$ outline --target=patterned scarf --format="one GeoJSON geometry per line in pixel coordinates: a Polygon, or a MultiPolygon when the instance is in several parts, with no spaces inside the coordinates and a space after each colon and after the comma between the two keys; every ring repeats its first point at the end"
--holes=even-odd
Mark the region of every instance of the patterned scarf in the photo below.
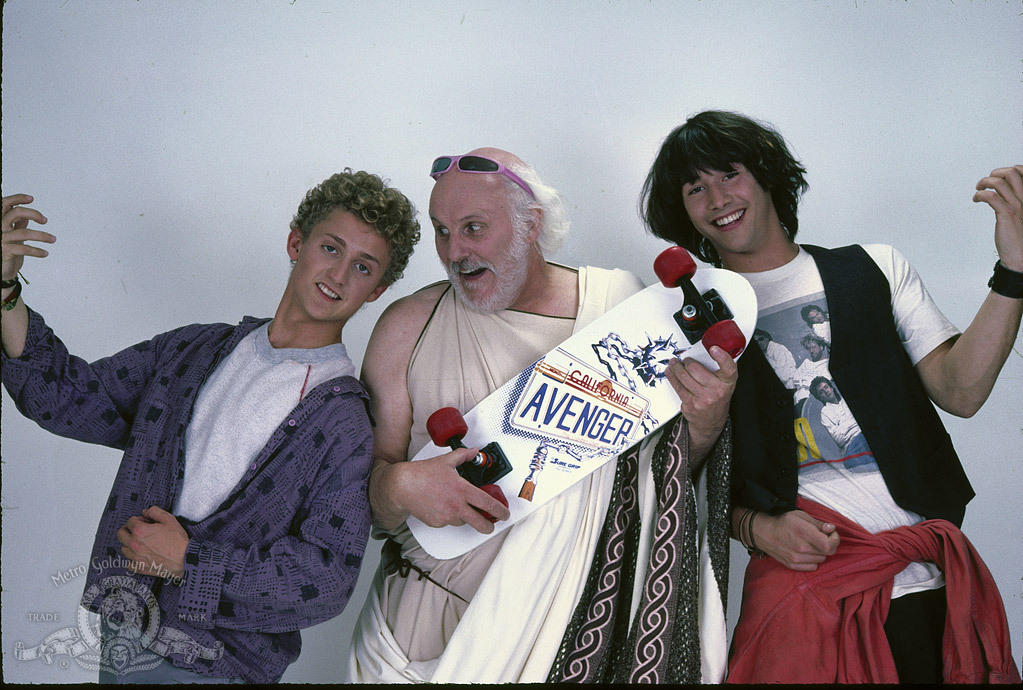
{"type": "MultiPolygon", "coordinates": [[[[698,683],[702,680],[698,614],[699,544],[695,491],[687,422],[680,415],[667,425],[655,447],[652,464],[658,508],[651,551],[640,604],[630,630],[629,619],[640,530],[638,494],[639,445],[619,457],[611,500],[583,594],[567,629],[547,682],[658,683],[698,683]]],[[[707,461],[708,523],[711,562],[724,607],[726,603],[729,554],[729,484],[731,461],[731,426],[728,422],[707,461]]]]}

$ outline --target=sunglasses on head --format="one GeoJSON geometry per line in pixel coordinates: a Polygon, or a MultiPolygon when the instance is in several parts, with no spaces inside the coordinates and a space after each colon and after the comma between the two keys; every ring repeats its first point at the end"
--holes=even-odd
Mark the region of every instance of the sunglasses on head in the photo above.
{"type": "Polygon", "coordinates": [[[459,171],[470,173],[479,173],[500,174],[505,176],[519,186],[529,194],[531,198],[535,199],[535,195],[528,185],[517,175],[502,164],[492,159],[477,155],[461,155],[459,156],[442,156],[435,159],[431,169],[430,176],[435,179],[447,172],[455,165],[459,171]]]}

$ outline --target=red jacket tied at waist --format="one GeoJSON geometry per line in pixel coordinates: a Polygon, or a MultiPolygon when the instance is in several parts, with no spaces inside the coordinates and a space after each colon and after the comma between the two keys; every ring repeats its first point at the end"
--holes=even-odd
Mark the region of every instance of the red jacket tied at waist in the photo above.
{"type": "Polygon", "coordinates": [[[831,510],[800,498],[797,507],[816,518],[836,525],[841,540],[837,552],[812,572],[791,571],[772,558],[753,559],[746,571],[740,617],[732,642],[728,683],[894,683],[899,681],[883,627],[890,603],[894,576],[913,561],[932,561],[945,573],[947,609],[943,647],[945,683],[1020,683],[1020,675],[1011,654],[1008,628],[1002,600],[988,569],[964,534],[948,520],[931,520],[874,534],[831,510]]]}

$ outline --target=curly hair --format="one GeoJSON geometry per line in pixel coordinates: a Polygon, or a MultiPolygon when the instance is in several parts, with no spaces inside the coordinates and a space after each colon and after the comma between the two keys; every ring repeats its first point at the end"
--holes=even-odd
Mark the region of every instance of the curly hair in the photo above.
{"type": "Polygon", "coordinates": [[[685,210],[681,185],[694,182],[700,172],[710,170],[729,171],[736,162],[748,169],[762,188],[769,192],[783,228],[792,240],[798,229],[797,209],[799,198],[809,188],[804,176],[806,170],[790,153],[782,136],[770,126],[737,113],[711,110],[696,114],[672,131],[665,139],[645,181],[641,197],[641,214],[650,232],[656,236],[684,247],[706,262],[720,266],[721,258],[710,243],[703,240],[685,210]]]}
{"type": "Polygon", "coordinates": [[[412,202],[397,189],[389,186],[379,176],[363,171],[353,171],[346,167],[343,172],[335,174],[307,192],[291,223],[291,228],[299,231],[304,239],[308,238],[313,228],[337,209],[351,213],[373,227],[388,243],[390,258],[382,279],[382,284],[389,285],[401,278],[420,236],[420,225],[416,217],[417,211],[412,202]]]}
{"type": "Polygon", "coordinates": [[[811,343],[815,343],[823,349],[830,351],[830,345],[827,340],[813,333],[806,333],[800,341],[801,345],[808,350],[811,343]]]}

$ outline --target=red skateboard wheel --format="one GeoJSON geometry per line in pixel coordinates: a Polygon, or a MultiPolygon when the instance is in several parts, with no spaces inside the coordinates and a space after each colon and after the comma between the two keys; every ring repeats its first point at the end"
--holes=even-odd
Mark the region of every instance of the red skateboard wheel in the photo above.
{"type": "Polygon", "coordinates": [[[654,262],[654,271],[663,285],[668,288],[674,288],[684,279],[693,277],[697,269],[696,264],[689,252],[682,247],[676,246],[664,250],[656,258],[654,262]]]}
{"type": "Polygon", "coordinates": [[[711,346],[716,345],[720,347],[731,355],[734,360],[744,351],[746,344],[746,339],[741,330],[732,319],[715,323],[708,327],[702,338],[702,342],[709,352],[711,346]]]}
{"type": "Polygon", "coordinates": [[[429,434],[434,443],[439,446],[448,446],[461,440],[468,431],[467,425],[461,413],[455,407],[445,407],[437,410],[428,418],[426,426],[429,434]]]}
{"type": "MultiPolygon", "coordinates": [[[[494,484],[486,484],[480,488],[508,508],[509,504],[501,488],[494,484]]],[[[477,509],[484,517],[493,523],[497,523],[497,519],[484,510],[477,509]]]]}

